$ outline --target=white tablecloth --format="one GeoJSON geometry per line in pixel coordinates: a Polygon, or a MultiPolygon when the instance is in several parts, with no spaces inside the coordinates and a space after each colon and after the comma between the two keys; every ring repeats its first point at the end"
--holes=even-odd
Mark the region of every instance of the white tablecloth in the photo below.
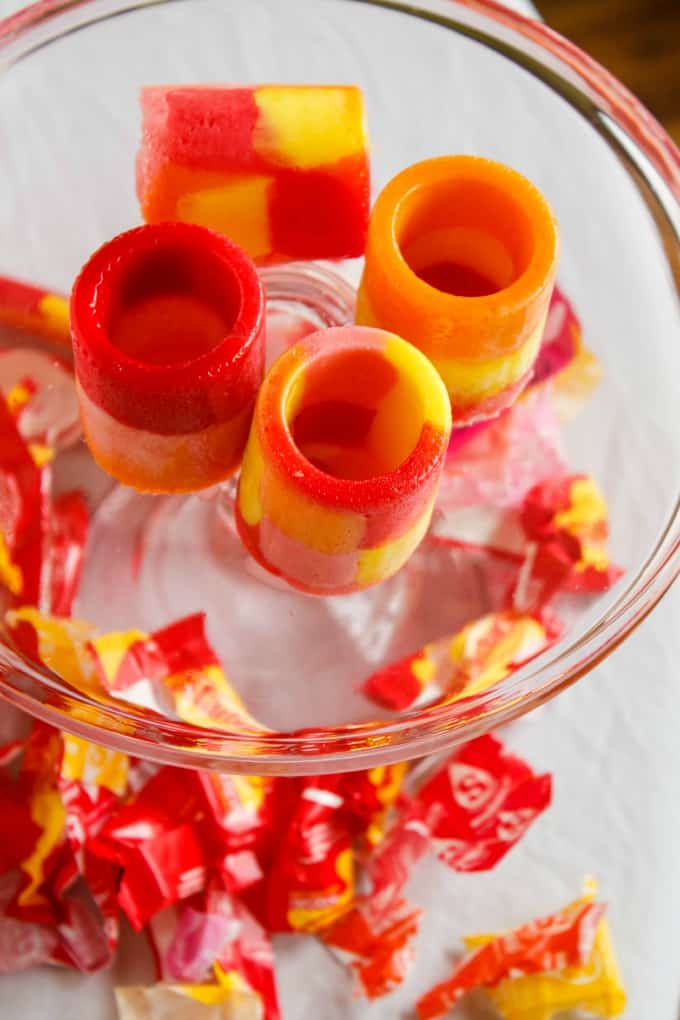
{"type": "MultiPolygon", "coordinates": [[[[420,993],[445,975],[460,934],[513,925],[555,909],[579,893],[584,874],[596,874],[609,907],[613,935],[629,995],[628,1020],[677,1020],[680,995],[680,743],[678,733],[679,594],[671,594],[629,640],[585,679],[537,713],[514,725],[505,736],[536,768],[554,773],[554,806],[492,873],[459,876],[430,861],[418,869],[408,893],[427,908],[418,946],[418,962],[406,983],[394,996],[370,1006],[361,1001],[347,1005],[347,978],[314,939],[289,937],[277,939],[277,973],[284,1020],[343,1020],[368,1016],[378,1020],[403,1016],[420,993]]],[[[64,1017],[110,1020],[115,1016],[112,985],[150,979],[149,961],[139,941],[126,939],[114,971],[85,977],[72,972],[43,969],[0,978],[0,1020],[54,1020],[64,1017]]],[[[0,707],[0,743],[14,723],[10,713],[0,707]]],[[[0,0],[0,14],[7,14],[16,6],[12,0],[0,0]]],[[[529,9],[521,0],[515,0],[517,8],[529,9]]]]}

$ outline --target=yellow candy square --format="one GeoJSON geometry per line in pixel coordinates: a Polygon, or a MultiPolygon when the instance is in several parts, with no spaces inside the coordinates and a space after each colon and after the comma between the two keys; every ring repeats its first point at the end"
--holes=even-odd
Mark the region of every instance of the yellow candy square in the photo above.
{"type": "Polygon", "coordinates": [[[176,213],[178,219],[212,229],[228,237],[242,248],[254,259],[262,258],[271,253],[272,247],[269,225],[268,191],[273,178],[255,175],[248,177],[237,177],[226,179],[223,185],[186,193],[177,200],[176,213]]]}
{"type": "Polygon", "coordinates": [[[254,130],[252,143],[255,151],[270,162],[277,165],[307,169],[333,164],[342,159],[359,154],[367,147],[367,137],[362,95],[357,87],[325,86],[265,86],[255,90],[254,97],[260,114],[254,130]]]}

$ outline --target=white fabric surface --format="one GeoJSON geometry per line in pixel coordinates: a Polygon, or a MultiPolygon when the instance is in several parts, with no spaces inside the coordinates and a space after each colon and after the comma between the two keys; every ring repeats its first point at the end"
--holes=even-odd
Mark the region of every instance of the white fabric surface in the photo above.
{"type": "MultiPolygon", "coordinates": [[[[554,773],[554,805],[492,873],[456,876],[431,860],[419,867],[408,893],[427,909],[419,941],[417,965],[398,993],[369,1007],[361,1000],[348,1004],[347,978],[319,945],[307,938],[277,939],[277,972],[284,1020],[372,1018],[378,1020],[411,1015],[408,1010],[419,994],[445,975],[460,934],[512,925],[553,910],[577,895],[585,873],[599,877],[603,898],[609,902],[613,935],[629,996],[628,1020],[677,1020],[680,994],[680,816],[679,810],[680,742],[677,738],[677,664],[680,651],[678,591],[671,594],[629,640],[584,680],[544,708],[511,727],[504,737],[537,768],[554,773]]],[[[110,1020],[116,1015],[111,990],[114,983],[149,979],[149,962],[139,941],[126,940],[114,972],[90,976],[45,969],[0,978],[0,1020],[51,1020],[68,1016],[110,1020]]],[[[0,713],[0,742],[17,721],[3,709],[0,713]]],[[[11,0],[0,0],[0,14],[7,14],[16,6],[11,0]]],[[[513,5],[526,10],[521,0],[513,5]]]]}

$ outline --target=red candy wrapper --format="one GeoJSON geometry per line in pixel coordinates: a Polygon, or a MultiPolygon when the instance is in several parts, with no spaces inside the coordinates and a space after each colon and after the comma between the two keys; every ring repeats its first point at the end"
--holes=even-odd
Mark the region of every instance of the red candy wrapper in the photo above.
{"type": "Polygon", "coordinates": [[[529,543],[524,563],[520,571],[513,594],[513,604],[518,611],[540,613],[558,592],[598,593],[607,590],[622,576],[623,571],[610,562],[607,551],[608,527],[608,513],[606,503],[592,478],[584,475],[570,475],[542,482],[528,492],[521,507],[521,522],[529,543]]]}
{"type": "Polygon", "coordinates": [[[59,946],[59,937],[57,931],[38,924],[23,922],[14,918],[0,915],[0,975],[13,973],[52,962],[59,946]]]}
{"type": "Polygon", "coordinates": [[[380,841],[389,810],[398,798],[407,766],[398,764],[362,772],[325,776],[284,784],[280,788],[275,829],[285,833],[268,873],[265,911],[268,928],[273,931],[300,931],[317,932],[326,928],[351,907],[354,897],[357,850],[366,851],[380,841]]]}
{"type": "Polygon", "coordinates": [[[262,732],[264,728],[248,714],[239,696],[228,682],[217,657],[205,636],[205,614],[194,614],[149,635],[136,630],[106,634],[91,641],[90,649],[99,679],[109,692],[120,695],[139,683],[151,685],[159,702],[174,711],[180,719],[197,725],[241,732],[262,732]]]}
{"type": "Polygon", "coordinates": [[[6,844],[12,848],[11,856],[3,858],[2,867],[13,869],[0,904],[0,970],[13,970],[39,962],[67,965],[87,972],[98,969],[110,961],[117,939],[117,906],[110,908],[117,875],[109,871],[104,877],[88,854],[86,838],[102,824],[117,802],[117,796],[105,785],[115,781],[116,793],[124,792],[127,757],[74,738],[65,738],[57,731],[36,723],[25,747],[19,772],[14,784],[5,774],[0,785],[0,815],[15,826],[6,844]],[[15,949],[11,952],[2,940],[11,940],[15,949]],[[19,813],[16,809],[18,797],[23,807],[19,813]]]}
{"type": "Polygon", "coordinates": [[[0,505],[0,586],[7,590],[14,605],[18,602],[37,604],[39,597],[43,539],[46,524],[44,506],[47,478],[36,463],[20,433],[6,403],[0,398],[0,505]]]}
{"type": "Polygon", "coordinates": [[[47,600],[50,613],[59,616],[70,616],[74,599],[77,593],[83,566],[85,546],[89,527],[89,516],[84,496],[78,491],[65,493],[53,502],[45,557],[43,564],[43,576],[47,591],[47,600]]]}
{"type": "Polygon", "coordinates": [[[433,988],[418,1000],[416,1007],[419,1020],[434,1020],[445,1015],[465,993],[476,987],[493,988],[506,978],[560,970],[567,967],[584,965],[592,953],[597,930],[606,908],[604,904],[596,904],[585,899],[577,901],[564,910],[493,938],[459,963],[449,978],[433,988]]]}
{"type": "Polygon", "coordinates": [[[490,870],[519,841],[533,821],[551,803],[551,778],[549,774],[536,775],[528,764],[511,752],[493,735],[484,735],[456,750],[415,795],[410,805],[388,834],[369,864],[372,909],[376,912],[388,910],[410,875],[413,865],[431,848],[441,860],[455,871],[464,872],[490,870]]]}
{"type": "Polygon", "coordinates": [[[378,998],[389,993],[402,983],[416,955],[412,942],[418,931],[422,910],[411,906],[405,900],[397,899],[391,904],[390,911],[379,916],[374,915],[365,901],[359,901],[356,906],[337,921],[322,936],[323,941],[344,962],[348,964],[356,979],[358,991],[370,999],[378,998]]]}
{"type": "Polygon", "coordinates": [[[411,817],[423,819],[431,833],[435,852],[445,864],[457,871],[480,871],[490,869],[518,842],[535,818],[551,804],[551,778],[549,774],[536,775],[528,764],[504,747],[498,738],[489,734],[472,741],[455,752],[415,796],[411,817]]]}
{"type": "Polygon", "coordinates": [[[268,876],[266,909],[267,927],[272,931],[299,931],[316,932],[331,924],[350,907],[354,896],[355,862],[352,837],[344,817],[344,800],[341,794],[332,788],[334,784],[327,779],[322,784],[305,784],[289,819],[278,851],[268,876]]]}
{"type": "Polygon", "coordinates": [[[364,691],[372,700],[393,710],[404,710],[416,704],[446,703],[478,693],[492,686],[526,664],[546,649],[559,635],[559,629],[555,621],[540,621],[530,616],[505,611],[488,614],[470,623],[455,634],[426,645],[416,653],[373,674],[364,684],[364,691]]]}
{"type": "Polygon", "coordinates": [[[0,397],[0,564],[0,600],[4,588],[6,601],[11,605],[42,605],[52,612],[69,613],[77,590],[81,572],[88,525],[88,514],[84,499],[78,492],[68,493],[53,501],[51,493],[51,447],[40,443],[28,442],[21,434],[7,403],[0,397]]]}
{"type": "Polygon", "coordinates": [[[15,898],[9,909],[16,916],[24,920],[47,924],[54,923],[59,916],[55,903],[74,883],[78,875],[78,868],[67,838],[65,825],[66,814],[59,791],[59,773],[63,749],[60,732],[38,722],[34,727],[27,741],[18,777],[18,788],[29,807],[31,819],[39,830],[39,835],[29,852],[19,863],[21,879],[15,898]]]}
{"type": "Polygon", "coordinates": [[[260,879],[260,869],[253,854],[262,838],[267,822],[267,780],[233,777],[164,767],[158,770],[132,798],[112,815],[90,845],[96,855],[123,868],[117,898],[134,928],[141,929],[149,919],[165,907],[187,898],[205,887],[209,875],[217,876],[234,890],[244,889],[260,879]]]}

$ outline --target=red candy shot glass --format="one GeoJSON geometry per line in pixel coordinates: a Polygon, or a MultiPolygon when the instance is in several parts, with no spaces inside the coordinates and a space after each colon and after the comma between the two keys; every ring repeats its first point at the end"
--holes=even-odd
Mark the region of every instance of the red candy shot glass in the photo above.
{"type": "Polygon", "coordinates": [[[86,439],[96,463],[120,482],[145,492],[174,493],[197,491],[229,478],[240,464],[264,367],[265,322],[263,289],[253,262],[235,243],[205,228],[182,223],[164,223],[139,227],[117,236],[95,252],[78,275],[71,296],[71,327],[81,418],[86,439]]]}

